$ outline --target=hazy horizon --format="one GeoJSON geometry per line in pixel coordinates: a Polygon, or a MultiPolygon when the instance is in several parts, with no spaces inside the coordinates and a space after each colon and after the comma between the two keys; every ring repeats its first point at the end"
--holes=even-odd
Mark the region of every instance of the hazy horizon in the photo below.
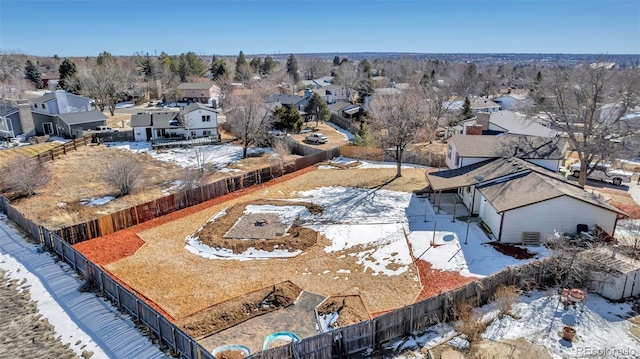
{"type": "Polygon", "coordinates": [[[149,1],[99,0],[78,1],[30,0],[0,0],[0,49],[37,56],[95,56],[104,50],[116,55],[128,56],[135,53],[176,54],[192,51],[198,54],[232,56],[242,51],[248,55],[273,54],[407,53],[420,54],[520,54],[631,55],[640,54],[640,1],[633,0],[509,1],[399,1],[379,0],[321,1],[249,0],[227,1],[218,0],[183,2],[172,0],[149,1]]]}

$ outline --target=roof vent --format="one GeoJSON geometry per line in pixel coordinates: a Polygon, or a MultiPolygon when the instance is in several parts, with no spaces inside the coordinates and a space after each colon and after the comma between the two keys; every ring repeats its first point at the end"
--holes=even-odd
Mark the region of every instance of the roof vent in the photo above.
{"type": "Polygon", "coordinates": [[[522,170],[524,168],[522,166],[518,166],[517,168],[518,170],[522,170]]]}
{"type": "Polygon", "coordinates": [[[475,175],[477,176],[474,176],[474,179],[479,182],[483,181],[484,179],[484,177],[479,175],[475,175]]]}

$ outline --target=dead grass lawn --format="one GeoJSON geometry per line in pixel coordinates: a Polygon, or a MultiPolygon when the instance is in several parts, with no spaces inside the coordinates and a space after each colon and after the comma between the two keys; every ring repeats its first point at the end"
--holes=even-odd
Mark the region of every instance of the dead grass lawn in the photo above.
{"type": "Polygon", "coordinates": [[[296,192],[327,186],[348,186],[364,188],[374,188],[382,185],[382,189],[408,192],[424,187],[424,170],[410,169],[403,170],[404,176],[385,185],[395,174],[395,169],[367,169],[363,170],[319,170],[306,173],[285,182],[275,184],[242,196],[229,195],[230,201],[217,204],[180,218],[177,213],[174,220],[138,233],[145,243],[135,254],[106,265],[108,270],[137,291],[143,293],[177,320],[215,304],[273,284],[289,280],[307,291],[327,296],[338,295],[360,294],[371,312],[393,309],[412,303],[422,287],[417,279],[418,271],[413,265],[407,272],[396,276],[372,275],[351,256],[359,248],[353,248],[339,252],[325,253],[324,248],[330,242],[320,234],[317,244],[295,258],[245,261],[229,260],[211,260],[192,254],[185,249],[185,239],[215,214],[238,203],[266,199],[286,199],[296,197],[296,192]],[[342,269],[351,273],[337,273],[342,269]]]}

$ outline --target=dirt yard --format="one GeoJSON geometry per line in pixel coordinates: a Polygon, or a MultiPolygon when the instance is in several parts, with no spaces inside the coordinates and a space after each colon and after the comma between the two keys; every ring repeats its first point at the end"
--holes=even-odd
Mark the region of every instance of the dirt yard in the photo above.
{"type": "Polygon", "coordinates": [[[330,325],[333,328],[339,328],[347,326],[371,319],[370,314],[360,296],[354,295],[348,296],[333,296],[327,299],[317,307],[317,311],[318,315],[322,316],[334,313],[338,313],[338,318],[334,323],[330,325]]]}
{"type": "Polygon", "coordinates": [[[640,205],[633,200],[632,196],[628,192],[620,190],[615,189],[603,188],[598,188],[586,186],[585,187],[586,190],[591,191],[598,192],[602,194],[603,199],[613,206],[623,211],[629,215],[629,219],[640,219],[640,205]]]}
{"type": "MultiPolygon", "coordinates": [[[[114,212],[162,197],[170,190],[175,191],[175,182],[193,174],[193,170],[187,170],[171,162],[157,160],[145,153],[135,153],[105,146],[90,145],[79,148],[56,161],[47,163],[52,173],[52,178],[48,185],[38,190],[35,196],[14,201],[11,203],[28,218],[51,229],[56,229],[98,217],[105,214],[114,212]],[[135,158],[144,169],[144,174],[138,191],[100,206],[92,207],[81,205],[80,201],[84,199],[97,198],[109,195],[115,195],[116,191],[103,180],[103,175],[108,169],[109,160],[119,155],[135,158]]],[[[241,163],[230,166],[243,172],[268,165],[266,157],[246,158],[241,163]]],[[[221,178],[228,177],[229,173],[213,172],[207,172],[205,181],[210,183],[221,178]]]]}
{"type": "MultiPolygon", "coordinates": [[[[107,269],[138,292],[143,293],[177,320],[227,300],[264,287],[289,280],[309,292],[325,296],[336,295],[360,294],[371,312],[394,309],[412,303],[421,288],[417,268],[411,266],[407,272],[395,276],[377,275],[364,271],[362,265],[356,263],[350,255],[358,251],[358,247],[336,252],[325,252],[324,248],[330,242],[320,234],[316,245],[294,258],[241,261],[235,260],[211,260],[193,254],[185,249],[185,239],[222,210],[231,208],[237,204],[267,199],[276,200],[295,198],[298,191],[328,186],[349,186],[372,189],[376,188],[409,192],[424,187],[424,170],[406,169],[402,178],[393,180],[395,169],[367,169],[363,170],[338,170],[310,171],[286,181],[270,183],[242,194],[236,193],[226,196],[224,203],[221,199],[168,215],[169,219],[158,219],[130,229],[125,232],[134,232],[145,242],[134,254],[104,265],[107,269]]],[[[105,243],[100,238],[75,246],[84,253],[89,253],[94,240],[98,248],[105,243]]]]}

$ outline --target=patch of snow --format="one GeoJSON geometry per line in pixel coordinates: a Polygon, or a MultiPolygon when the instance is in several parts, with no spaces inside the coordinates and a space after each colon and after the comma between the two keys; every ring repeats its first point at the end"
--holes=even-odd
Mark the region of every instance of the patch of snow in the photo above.
{"type": "Polygon", "coordinates": [[[0,253],[0,267],[5,273],[6,277],[20,281],[26,280],[19,288],[21,291],[28,288],[31,300],[37,303],[37,310],[53,327],[56,335],[63,344],[68,344],[70,349],[74,351],[80,358],[83,351],[90,351],[94,353],[93,357],[98,358],[108,358],[106,354],[93,340],[89,335],[80,328],[75,323],[50,294],[46,289],[41,281],[12,256],[7,254],[0,253]]]}
{"type": "MultiPolygon", "coordinates": [[[[153,150],[150,142],[112,142],[106,143],[107,146],[131,151],[137,153],[144,152],[161,161],[172,162],[186,168],[198,168],[198,162],[196,157],[196,153],[205,158],[205,164],[220,170],[232,163],[242,160],[243,148],[240,146],[235,146],[230,144],[199,146],[191,148],[174,148],[159,150],[153,150]]],[[[274,154],[270,148],[249,148],[247,152],[250,155],[260,153],[274,154]]],[[[225,170],[228,172],[232,170],[225,170]]]]}
{"type": "Polygon", "coordinates": [[[626,319],[632,311],[631,303],[612,303],[595,294],[589,294],[585,305],[578,304],[575,308],[571,306],[564,310],[558,294],[551,294],[535,291],[526,296],[521,296],[519,302],[514,303],[511,312],[513,316],[506,315],[501,319],[496,319],[486,328],[483,338],[498,341],[508,339],[524,338],[529,341],[546,347],[552,355],[562,357],[594,357],[637,358],[640,354],[640,343],[629,331],[631,324],[626,319]],[[573,326],[576,332],[573,342],[568,342],[562,339],[563,326],[573,326]]]}
{"type": "Polygon", "coordinates": [[[339,313],[337,312],[331,312],[331,313],[324,315],[318,315],[318,318],[320,326],[320,331],[323,333],[334,329],[330,326],[335,323],[339,317],[339,313]]]}
{"type": "Polygon", "coordinates": [[[334,124],[330,122],[325,122],[325,124],[333,128],[338,132],[342,134],[349,142],[351,142],[355,141],[355,135],[346,130],[345,130],[334,124]]]}
{"type": "Polygon", "coordinates": [[[449,345],[455,348],[464,349],[466,349],[470,347],[470,342],[462,336],[456,336],[448,342],[449,345]]]}
{"type": "Polygon", "coordinates": [[[286,250],[275,250],[271,251],[259,250],[252,247],[248,248],[245,252],[239,253],[234,253],[231,249],[223,248],[214,248],[204,244],[196,238],[188,238],[185,249],[194,254],[206,258],[213,259],[246,260],[280,258],[287,258],[294,257],[301,253],[301,250],[290,252],[286,250]]]}
{"type": "MultiPolygon", "coordinates": [[[[357,169],[387,168],[396,168],[396,162],[385,162],[371,161],[361,160],[340,156],[329,161],[330,165],[324,165],[318,166],[318,169],[335,169],[334,165],[346,165],[358,162],[362,164],[356,166],[350,168],[357,169]]],[[[427,166],[403,163],[401,168],[410,168],[427,169],[431,169],[432,167],[427,166]]]]}
{"type": "Polygon", "coordinates": [[[344,274],[349,274],[352,272],[349,270],[345,270],[341,269],[337,271],[337,273],[344,274]]]}
{"type": "Polygon", "coordinates": [[[92,207],[96,206],[103,205],[115,199],[115,197],[113,196],[105,196],[103,197],[97,197],[89,199],[84,199],[80,200],[80,204],[85,206],[92,207]]]}

